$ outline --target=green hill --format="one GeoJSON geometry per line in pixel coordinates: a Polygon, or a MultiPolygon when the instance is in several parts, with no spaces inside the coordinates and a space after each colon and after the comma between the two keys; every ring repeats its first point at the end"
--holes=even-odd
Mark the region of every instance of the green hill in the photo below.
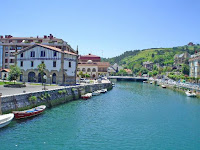
{"type": "MultiPolygon", "coordinates": [[[[117,63],[125,68],[131,69],[134,73],[142,72],[141,69],[145,69],[142,66],[143,62],[150,61],[154,63],[154,64],[159,63],[159,65],[164,66],[168,66],[172,67],[174,62],[174,57],[176,54],[180,54],[186,52],[190,53],[188,54],[193,54],[198,51],[199,53],[200,47],[199,43],[198,45],[192,46],[182,46],[170,48],[155,48],[140,50],[127,51],[122,54],[122,55],[115,57],[106,59],[102,59],[102,61],[107,61],[111,64],[117,63]]],[[[146,72],[148,71],[143,71],[143,73],[146,72]]]]}
{"type": "Polygon", "coordinates": [[[127,51],[122,54],[122,55],[115,57],[106,59],[102,59],[102,61],[107,61],[111,63],[112,64],[117,63],[126,67],[130,69],[133,69],[136,64],[142,65],[142,63],[146,61],[150,61],[154,63],[158,63],[161,65],[172,65],[174,62],[174,55],[179,54],[186,52],[190,53],[188,54],[193,54],[196,52],[194,51],[199,51],[200,47],[199,45],[194,45],[196,46],[184,46],[169,48],[156,48],[140,50],[131,51],[127,51]]]}

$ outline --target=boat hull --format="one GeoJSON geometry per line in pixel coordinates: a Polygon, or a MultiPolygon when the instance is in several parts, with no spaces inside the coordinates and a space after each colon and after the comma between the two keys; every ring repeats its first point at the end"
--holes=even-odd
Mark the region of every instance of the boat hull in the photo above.
{"type": "Polygon", "coordinates": [[[47,107],[43,105],[42,109],[41,106],[34,108],[30,110],[24,111],[13,111],[14,115],[16,119],[22,119],[31,117],[41,114],[46,108],[47,107]],[[39,108],[41,109],[38,109],[39,108]]]}
{"type": "Polygon", "coordinates": [[[11,122],[14,117],[14,114],[10,113],[12,114],[1,115],[0,118],[0,128],[2,128],[6,126],[11,122]],[[8,116],[9,117],[1,118],[1,116],[4,117],[4,116],[8,116]]]}

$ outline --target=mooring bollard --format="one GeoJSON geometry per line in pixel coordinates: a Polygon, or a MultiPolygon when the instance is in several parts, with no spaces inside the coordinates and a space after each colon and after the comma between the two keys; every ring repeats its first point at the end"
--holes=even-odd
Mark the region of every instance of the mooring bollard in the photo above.
{"type": "Polygon", "coordinates": [[[0,93],[0,115],[2,115],[1,106],[1,99],[2,93],[0,93]]]}

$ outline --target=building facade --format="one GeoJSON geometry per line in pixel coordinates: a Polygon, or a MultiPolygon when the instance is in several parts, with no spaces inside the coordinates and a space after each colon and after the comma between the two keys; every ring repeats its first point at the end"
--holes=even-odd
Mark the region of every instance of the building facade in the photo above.
{"type": "Polygon", "coordinates": [[[176,65],[185,63],[185,61],[191,57],[189,53],[186,52],[181,54],[176,54],[174,57],[174,64],[176,65]]]}
{"type": "Polygon", "coordinates": [[[2,67],[0,68],[5,69],[10,68],[11,65],[14,65],[15,61],[15,58],[14,53],[19,52],[23,49],[27,47],[31,46],[35,44],[39,44],[51,46],[61,49],[63,49],[70,52],[74,52],[75,54],[75,50],[73,50],[69,44],[61,39],[54,37],[51,33],[49,36],[45,35],[43,36],[45,37],[14,37],[10,35],[2,36],[0,36],[0,53],[2,58],[0,58],[0,63],[1,61],[2,67]],[[2,48],[2,52],[1,50],[2,48]]]}
{"type": "Polygon", "coordinates": [[[27,82],[42,82],[43,78],[39,72],[38,70],[38,66],[42,63],[44,63],[46,67],[44,74],[47,76],[46,83],[52,84],[69,85],[76,84],[76,77],[77,57],[77,53],[66,51],[68,50],[60,49],[55,47],[39,44],[35,44],[33,45],[28,47],[24,49],[17,53],[16,58],[16,63],[19,68],[20,68],[22,73],[20,77],[20,81],[27,82]]]}
{"type": "Polygon", "coordinates": [[[78,76],[81,70],[84,74],[89,74],[91,78],[95,78],[95,79],[99,77],[100,75],[104,76],[108,76],[108,67],[111,65],[107,62],[101,62],[101,58],[98,56],[90,54],[82,56],[79,57],[79,61],[77,71],[77,77],[80,77],[78,76]]]}
{"type": "Polygon", "coordinates": [[[200,77],[200,53],[195,53],[197,54],[191,55],[191,58],[189,60],[189,66],[190,70],[189,75],[191,77],[196,77],[194,78],[200,77]]]}
{"type": "Polygon", "coordinates": [[[148,62],[143,62],[143,66],[147,69],[151,71],[153,70],[153,63],[151,62],[146,61],[148,62]]]}

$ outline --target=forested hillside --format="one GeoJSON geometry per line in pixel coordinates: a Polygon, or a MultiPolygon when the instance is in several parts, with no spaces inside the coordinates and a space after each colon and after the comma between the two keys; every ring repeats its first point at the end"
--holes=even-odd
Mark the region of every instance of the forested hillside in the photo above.
{"type": "Polygon", "coordinates": [[[142,65],[142,63],[146,61],[150,61],[156,64],[157,63],[159,63],[161,65],[172,65],[174,61],[174,55],[179,54],[186,52],[190,53],[188,54],[193,54],[200,51],[200,46],[198,45],[194,45],[196,46],[184,46],[169,48],[156,48],[140,50],[127,51],[122,54],[122,55],[107,59],[103,58],[102,61],[106,61],[110,62],[110,64],[118,63],[118,64],[128,68],[130,69],[134,69],[135,65],[137,67],[142,65]]]}
{"type": "MultiPolygon", "coordinates": [[[[106,59],[102,59],[102,61],[107,61],[111,64],[117,63],[125,68],[131,69],[135,74],[143,73],[147,73],[149,71],[141,65],[143,65],[143,62],[150,61],[154,63],[154,64],[158,64],[161,66],[165,66],[165,69],[169,71],[171,70],[174,63],[174,57],[176,54],[180,54],[186,52],[187,52],[192,55],[193,54],[200,51],[200,46],[198,43],[197,45],[191,46],[184,46],[169,48],[156,48],[140,50],[127,51],[122,54],[122,55],[115,57],[106,59]]],[[[184,63],[188,66],[187,68],[189,68],[188,64],[188,61],[184,63]]],[[[157,69],[156,69],[157,71],[159,70],[157,69]]]]}

